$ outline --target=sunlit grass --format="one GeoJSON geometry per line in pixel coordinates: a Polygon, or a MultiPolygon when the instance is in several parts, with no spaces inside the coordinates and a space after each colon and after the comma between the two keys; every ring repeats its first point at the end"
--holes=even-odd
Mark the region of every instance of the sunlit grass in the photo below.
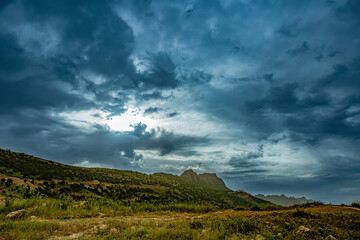
{"type": "MultiPolygon", "coordinates": [[[[3,217],[0,226],[0,239],[58,239],[55,237],[83,239],[255,239],[259,234],[266,239],[323,239],[331,235],[338,239],[360,239],[360,211],[346,207],[330,206],[318,206],[318,207],[272,211],[218,211],[206,213],[151,212],[140,212],[129,214],[125,212],[115,211],[111,215],[86,217],[85,212],[90,213],[91,209],[86,210],[83,215],[81,210],[76,210],[71,214],[79,216],[67,219],[62,216],[71,213],[66,210],[57,209],[58,214],[48,214],[42,213],[35,218],[31,218],[28,214],[21,219],[9,220],[3,217]],[[309,228],[309,232],[303,233],[298,232],[300,225],[309,228]]],[[[30,212],[32,214],[41,212],[30,212]]]]}

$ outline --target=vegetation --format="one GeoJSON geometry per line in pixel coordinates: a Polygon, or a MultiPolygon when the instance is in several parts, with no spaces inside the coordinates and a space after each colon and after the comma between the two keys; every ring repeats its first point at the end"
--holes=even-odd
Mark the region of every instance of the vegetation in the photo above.
{"type": "Polygon", "coordinates": [[[150,211],[163,210],[186,211],[210,211],[219,209],[240,208],[250,209],[256,207],[260,208],[270,204],[269,202],[256,198],[244,192],[236,192],[224,187],[220,188],[210,183],[192,181],[183,177],[162,173],[147,175],[142,173],[129,171],[121,171],[113,169],[74,167],[38,158],[28,155],[0,149],[0,184],[2,191],[0,195],[4,198],[9,197],[15,199],[51,198],[58,199],[69,199],[73,201],[104,202],[108,204],[129,208],[133,210],[146,210],[150,211]]]}
{"type": "Polygon", "coordinates": [[[213,175],[190,176],[200,181],[163,173],[148,175],[136,172],[97,168],[83,168],[69,166],[41,159],[24,154],[0,149],[0,239],[174,239],[335,239],[360,239],[360,211],[356,202],[349,206],[333,206],[315,202],[284,207],[278,206],[252,196],[246,192],[229,190],[213,175]],[[204,179],[219,183],[215,188],[204,179]]]}
{"type": "Polygon", "coordinates": [[[360,212],[346,207],[330,206],[321,206],[298,209],[287,209],[279,211],[236,211],[230,210],[211,212],[203,214],[195,213],[180,213],[165,211],[159,211],[154,213],[144,212],[134,213],[125,209],[93,205],[83,208],[76,208],[68,202],[69,206],[65,211],[61,208],[62,201],[57,201],[53,199],[39,199],[31,202],[27,201],[15,203],[12,209],[25,208],[29,210],[21,218],[8,220],[1,213],[0,228],[0,239],[140,239],[327,239],[360,239],[360,212]]]}
{"type": "Polygon", "coordinates": [[[360,209],[360,201],[356,201],[358,202],[354,202],[349,206],[353,207],[358,208],[360,209]]]}

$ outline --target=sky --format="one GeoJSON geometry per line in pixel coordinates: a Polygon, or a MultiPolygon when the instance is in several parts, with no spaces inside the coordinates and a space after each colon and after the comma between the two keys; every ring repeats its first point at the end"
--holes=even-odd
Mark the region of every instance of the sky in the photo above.
{"type": "Polygon", "coordinates": [[[232,190],[244,190],[253,194],[284,194],[298,197],[303,196],[328,203],[350,203],[360,198],[360,1],[356,0],[174,0],[168,1],[152,0],[114,0],[110,1],[84,0],[1,0],[0,5],[0,147],[26,153],[67,164],[88,167],[104,167],[137,171],[146,173],[163,172],[179,174],[190,168],[199,173],[216,172],[232,190]]]}

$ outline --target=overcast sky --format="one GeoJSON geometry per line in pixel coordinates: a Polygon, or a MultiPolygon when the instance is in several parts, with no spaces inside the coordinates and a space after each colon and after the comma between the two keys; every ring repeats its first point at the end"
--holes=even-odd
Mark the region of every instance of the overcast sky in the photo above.
{"type": "Polygon", "coordinates": [[[0,5],[0,147],[27,153],[68,164],[80,166],[95,166],[134,170],[147,173],[160,172],[179,174],[190,167],[198,172],[215,172],[234,190],[242,189],[251,193],[282,194],[306,197],[333,203],[351,202],[360,198],[360,0],[256,0],[150,1],[32,0],[7,1],[1,0],[0,5]]]}

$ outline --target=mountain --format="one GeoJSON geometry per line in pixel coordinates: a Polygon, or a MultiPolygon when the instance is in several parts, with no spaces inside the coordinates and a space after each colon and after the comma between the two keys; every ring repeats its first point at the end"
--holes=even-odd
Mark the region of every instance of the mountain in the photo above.
{"type": "Polygon", "coordinates": [[[246,193],[233,191],[227,188],[222,180],[214,174],[197,174],[191,170],[186,171],[180,176],[164,173],[145,174],[139,172],[100,168],[88,168],[71,166],[21,153],[0,149],[0,199],[4,199],[9,196],[15,199],[27,199],[36,197],[58,199],[64,198],[82,201],[106,202],[110,204],[125,205],[133,208],[147,210],[161,209],[163,210],[176,208],[180,206],[187,210],[197,207],[213,209],[246,208],[263,207],[271,203],[246,193]]]}
{"type": "Polygon", "coordinates": [[[210,188],[221,190],[229,190],[226,186],[222,179],[218,177],[217,176],[215,173],[208,173],[198,174],[191,169],[184,171],[180,176],[190,181],[198,183],[210,188]]]}
{"type": "Polygon", "coordinates": [[[297,198],[293,197],[288,197],[283,194],[281,195],[266,195],[258,194],[254,196],[256,197],[264,200],[278,205],[285,206],[290,206],[296,204],[300,204],[314,202],[313,200],[309,199],[307,199],[304,197],[297,198]]]}

